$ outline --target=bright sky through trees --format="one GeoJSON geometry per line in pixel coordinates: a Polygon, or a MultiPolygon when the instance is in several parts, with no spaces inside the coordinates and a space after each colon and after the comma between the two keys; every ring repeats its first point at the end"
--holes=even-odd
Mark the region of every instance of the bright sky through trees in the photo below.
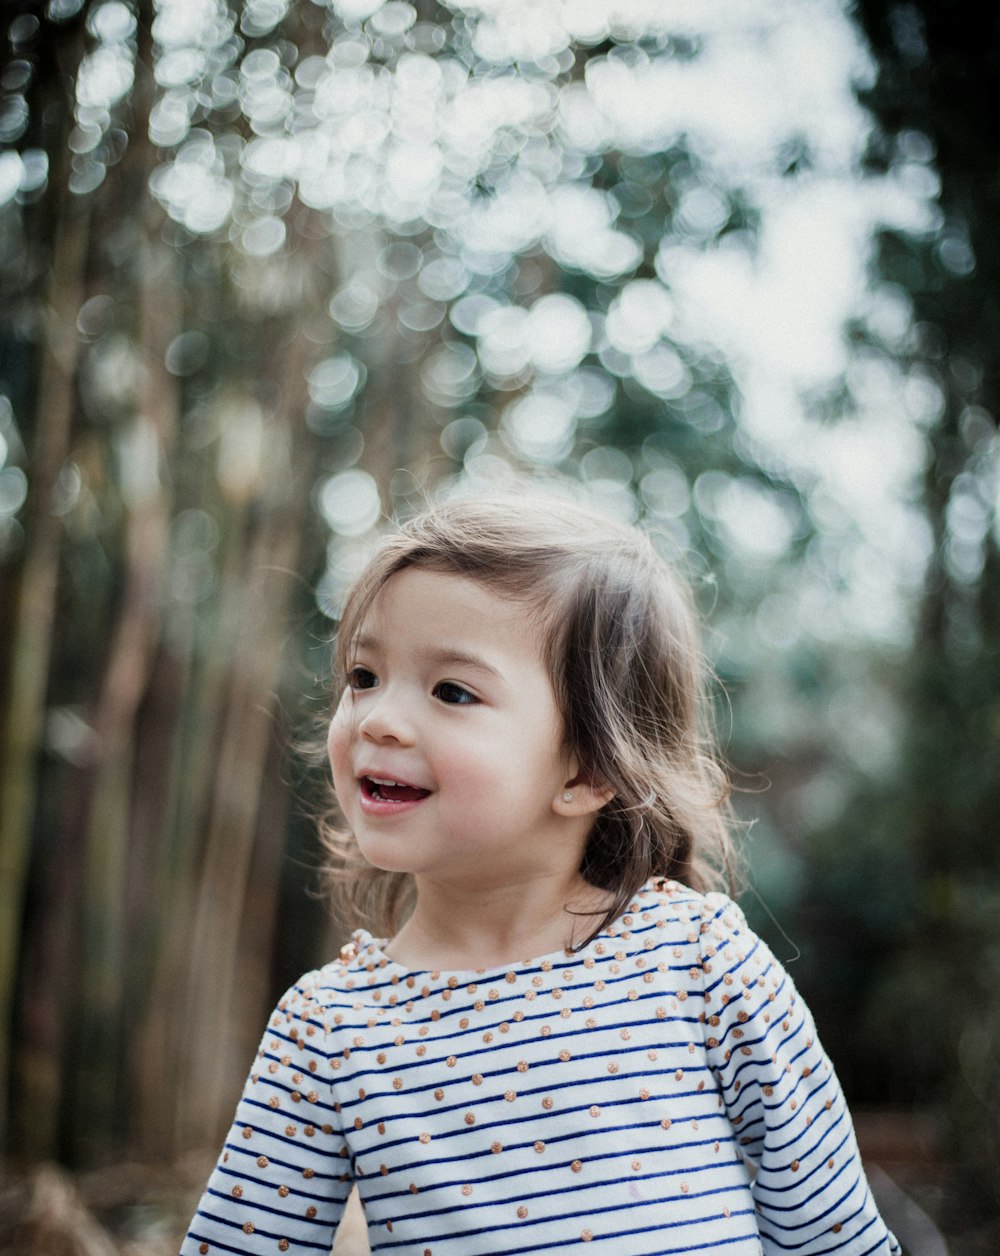
{"type": "MultiPolygon", "coordinates": [[[[924,457],[920,426],[934,417],[940,399],[922,378],[903,378],[888,356],[859,353],[844,332],[854,322],[894,347],[910,334],[908,298],[897,288],[868,282],[873,233],[883,223],[921,233],[937,229],[931,150],[915,140],[887,177],[860,176],[872,122],[853,94],[875,71],[838,0],[785,3],[532,3],[516,0],[453,4],[454,39],[401,0],[341,0],[330,7],[344,25],[327,48],[310,53],[280,40],[244,50],[245,37],[266,37],[287,14],[279,0],[244,5],[240,24],[219,0],[160,0],[154,25],[157,94],[148,129],[163,155],[149,185],[170,216],[193,236],[226,236],[247,259],[265,265],[289,247],[286,215],[294,194],[360,247],[345,250],[343,279],[330,301],[330,317],[362,345],[392,291],[410,283],[397,317],[411,333],[437,337],[444,318],[467,337],[448,341],[423,369],[429,402],[459,407],[484,385],[515,392],[499,426],[515,455],[545,465],[565,464],[581,423],[608,405],[607,388],[592,361],[669,402],[692,391],[683,353],[721,352],[742,394],[741,429],[755,454],[810,495],[825,531],[857,532],[849,603],[834,607],[806,582],[795,595],[811,630],[854,631],[902,641],[927,552],[927,534],[907,503],[924,457]],[[688,170],[673,173],[673,222],[653,255],[654,275],[637,277],[644,251],[631,225],[652,203],[642,182],[624,179],[610,192],[592,178],[607,151],[642,157],[681,145],[689,152],[688,170]],[[537,252],[614,290],[604,310],[573,295],[482,292],[516,256],[537,252]],[[855,415],[822,428],[812,412],[846,378],[855,415]],[[595,47],[613,34],[619,45],[570,76],[574,48],[595,47]],[[722,232],[736,201],[749,229],[722,232]],[[398,231],[400,240],[378,252],[371,231],[398,231]],[[433,247],[411,241],[423,223],[433,231],[433,247]],[[249,133],[223,124],[243,114],[249,133]]],[[[90,11],[92,45],[78,73],[72,190],[84,194],[100,185],[117,138],[111,113],[133,87],[136,18],[117,0],[90,11]]],[[[699,498],[746,560],[771,560],[784,553],[795,529],[782,498],[752,485],[717,481],[704,486],[699,498]]],[[[313,401],[328,415],[347,408],[365,386],[366,364],[354,345],[319,362],[309,378],[313,401]]],[[[320,506],[334,532],[356,536],[374,519],[373,486],[360,471],[336,480],[337,507],[320,506]]],[[[8,152],[0,165],[0,197],[39,180],[45,154],[8,152]]],[[[466,449],[475,444],[475,418],[465,420],[466,449]]],[[[628,490],[616,508],[635,515],[628,490]]]]}

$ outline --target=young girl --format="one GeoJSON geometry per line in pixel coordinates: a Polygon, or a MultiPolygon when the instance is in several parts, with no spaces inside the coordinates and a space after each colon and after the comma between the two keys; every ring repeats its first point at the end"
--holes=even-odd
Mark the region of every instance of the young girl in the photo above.
{"type": "Polygon", "coordinates": [[[839,1084],[790,979],[732,901],[711,888],[731,864],[723,779],[707,747],[702,673],[688,594],[642,534],[555,498],[449,502],[408,523],[381,545],[347,600],[337,647],[342,690],[328,740],[334,787],[347,830],[330,839],[352,901],[385,937],[358,930],[337,961],[303,977],[277,1004],[224,1148],[184,1244],[183,1256],[212,1253],[328,1253],[352,1183],[360,1189],[372,1252],[433,1256],[585,1250],[610,1256],[680,1253],[889,1255],[900,1250],[872,1203],[839,1084]]]}

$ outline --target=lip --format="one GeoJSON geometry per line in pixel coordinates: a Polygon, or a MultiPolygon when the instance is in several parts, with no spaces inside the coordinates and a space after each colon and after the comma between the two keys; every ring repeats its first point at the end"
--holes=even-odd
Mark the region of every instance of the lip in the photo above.
{"type": "Polygon", "coordinates": [[[360,771],[357,775],[359,805],[363,814],[373,817],[399,816],[417,807],[433,792],[409,781],[395,773],[383,770],[360,771]],[[401,786],[408,789],[422,791],[420,798],[396,799],[376,795],[372,787],[372,782],[401,786]]]}

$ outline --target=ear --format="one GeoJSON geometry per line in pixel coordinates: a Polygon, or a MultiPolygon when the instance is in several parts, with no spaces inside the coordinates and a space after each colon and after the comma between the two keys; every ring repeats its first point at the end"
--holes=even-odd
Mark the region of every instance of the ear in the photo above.
{"type": "Polygon", "coordinates": [[[615,796],[614,790],[599,782],[595,782],[582,773],[577,773],[567,781],[556,796],[553,806],[556,813],[568,818],[593,815],[615,796]]]}

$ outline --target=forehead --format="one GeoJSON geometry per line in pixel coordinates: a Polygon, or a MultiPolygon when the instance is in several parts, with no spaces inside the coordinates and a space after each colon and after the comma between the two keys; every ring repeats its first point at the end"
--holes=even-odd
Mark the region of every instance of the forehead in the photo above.
{"type": "Polygon", "coordinates": [[[462,575],[412,567],[392,574],[378,591],[356,629],[356,640],[383,648],[405,646],[475,652],[493,662],[544,663],[545,633],[537,615],[529,605],[481,582],[462,575]]]}

